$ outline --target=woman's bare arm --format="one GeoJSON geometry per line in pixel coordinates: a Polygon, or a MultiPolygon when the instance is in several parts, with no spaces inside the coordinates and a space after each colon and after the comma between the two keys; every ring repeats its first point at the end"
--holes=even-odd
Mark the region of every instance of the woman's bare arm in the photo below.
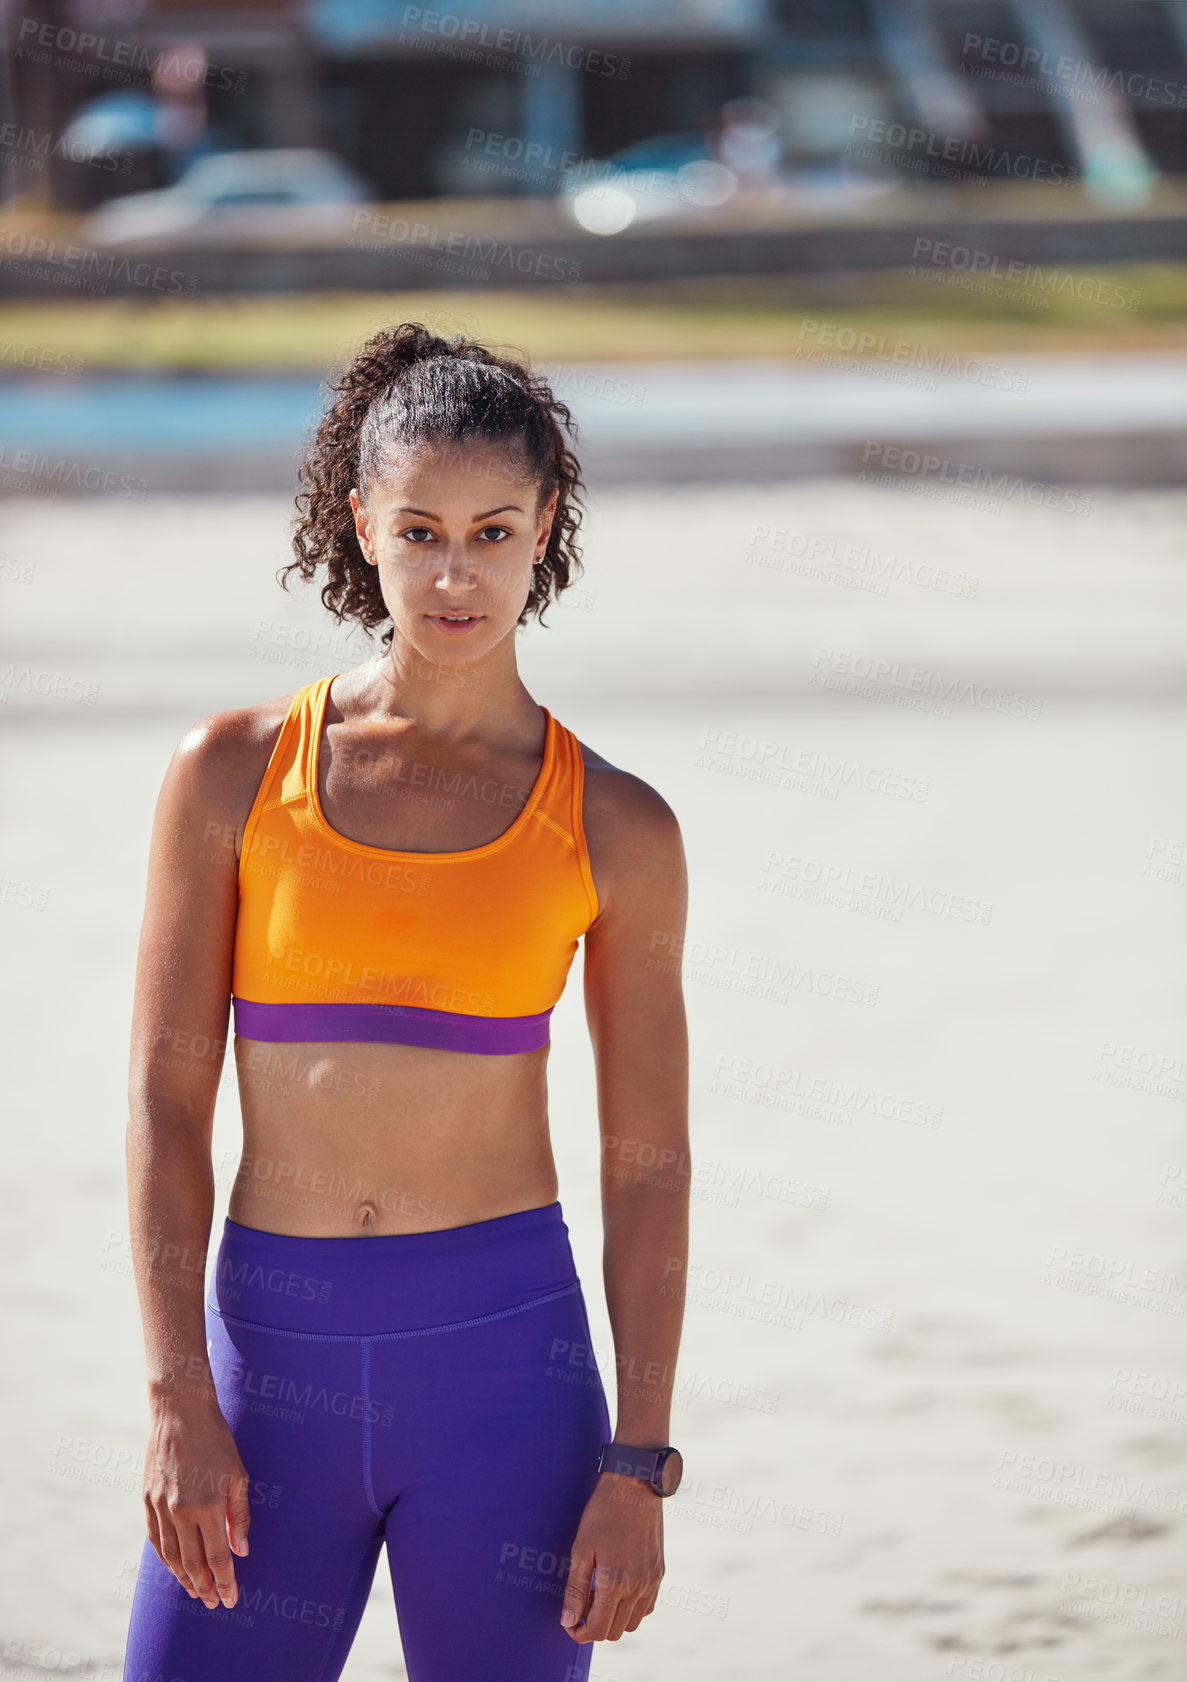
{"type": "MultiPolygon", "coordinates": [[[[687,910],[687,874],[679,823],[660,795],[638,779],[615,772],[611,784],[587,802],[592,864],[599,893],[599,914],[586,936],[584,977],[586,1009],[595,1059],[602,1149],[603,1273],[616,1357],[617,1405],[614,1440],[645,1448],[668,1445],[671,1402],[682,1324],[688,1244],[689,1154],[688,1123],[688,1041],[680,965],[687,910]]],[[[576,1640],[618,1639],[654,1607],[663,1570],[661,1499],[637,1479],[603,1473],[590,1508],[599,1516],[580,1541],[594,1543],[592,1562],[574,1548],[573,1602],[588,1595],[587,1568],[601,1552],[596,1591],[582,1627],[569,1630],[576,1640]]]]}
{"type": "Polygon", "coordinates": [[[672,1390],[682,1325],[690,1179],[688,1121],[688,1036],[680,973],[687,909],[687,875],[681,835],[674,814],[654,791],[636,779],[613,878],[585,942],[585,1002],[595,1060],[602,1148],[602,1201],[604,1224],[604,1277],[617,1363],[616,1439],[639,1447],[668,1444],[672,1390]]]}
{"type": "Polygon", "coordinates": [[[195,727],[177,747],[163,781],[154,816],[133,1006],[126,1146],[131,1247],[144,1335],[151,1422],[144,1483],[147,1528],[158,1554],[192,1595],[211,1606],[237,1598],[227,1527],[239,1552],[245,1552],[248,1523],[247,1476],[217,1402],[207,1357],[203,1289],[214,1202],[211,1144],[214,1108],[226,1045],[237,896],[237,833],[258,787],[269,752],[258,712],[221,714],[195,727]]]}

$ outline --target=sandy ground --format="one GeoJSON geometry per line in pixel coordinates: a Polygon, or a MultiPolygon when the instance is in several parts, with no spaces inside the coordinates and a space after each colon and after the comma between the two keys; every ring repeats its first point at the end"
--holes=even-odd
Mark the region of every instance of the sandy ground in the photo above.
{"type": "MultiPolygon", "coordinates": [[[[669,1506],[662,1606],[636,1635],[596,1650],[597,1682],[802,1678],[815,1682],[1089,1682],[1181,1676],[1187,1636],[1187,1352],[1187,1159],[1181,992],[1187,828],[1183,775],[1184,496],[1090,493],[1083,512],[826,482],[600,493],[589,526],[586,580],[520,647],[529,687],[587,743],[655,784],[681,817],[693,885],[685,968],[693,1050],[694,1260],[673,1435],[687,1456],[686,1490],[669,1506]]],[[[6,1306],[0,1675],[118,1677],[142,1523],[138,1481],[146,1418],[139,1323],[127,1255],[122,1151],[129,1010],[151,811],[172,745],[197,718],[355,663],[350,645],[308,647],[330,624],[313,598],[282,595],[272,575],[287,558],[286,499],[96,498],[79,503],[10,498],[0,580],[9,643],[0,678],[6,732],[1,896],[9,1122],[4,1164],[6,1306]]],[[[600,1280],[596,1121],[576,968],[555,1020],[551,1091],[562,1196],[607,1378],[612,1359],[600,1280]]],[[[353,1682],[404,1676],[384,1566],[345,1674],[353,1682]]],[[[231,1086],[220,1099],[215,1152],[225,1201],[237,1134],[231,1086]]]]}

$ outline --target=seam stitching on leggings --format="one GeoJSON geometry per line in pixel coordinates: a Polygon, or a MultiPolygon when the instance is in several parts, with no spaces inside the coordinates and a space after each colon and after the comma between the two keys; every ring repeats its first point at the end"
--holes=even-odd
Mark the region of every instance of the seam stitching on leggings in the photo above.
{"type": "Polygon", "coordinates": [[[371,1381],[370,1350],[368,1342],[364,1339],[361,1344],[360,1358],[361,1362],[361,1387],[364,1404],[362,1455],[364,1489],[369,1503],[374,1513],[382,1519],[385,1515],[375,1499],[373,1483],[373,1443],[369,1415],[371,1396],[371,1381]]]}
{"type": "Polygon", "coordinates": [[[580,1288],[580,1280],[576,1279],[566,1286],[511,1307],[483,1315],[434,1326],[383,1333],[361,1334],[317,1334],[275,1327],[228,1314],[212,1304],[205,1304],[209,1311],[224,1322],[271,1335],[307,1341],[366,1342],[423,1336],[454,1331],[514,1315],[570,1294],[580,1288]]]}

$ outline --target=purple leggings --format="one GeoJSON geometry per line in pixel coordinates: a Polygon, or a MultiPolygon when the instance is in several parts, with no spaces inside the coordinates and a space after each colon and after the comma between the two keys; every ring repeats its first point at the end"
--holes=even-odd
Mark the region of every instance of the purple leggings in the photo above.
{"type": "Polygon", "coordinates": [[[402,1235],[307,1238],[270,1234],[226,1220],[206,1314],[209,1356],[220,1403],[250,1479],[249,1555],[233,1557],[240,1598],[233,1609],[191,1600],[145,1539],[129,1624],[123,1682],[335,1682],[345,1664],[385,1542],[409,1682],[585,1682],[593,1644],[576,1644],[559,1623],[570,1552],[586,1502],[596,1485],[598,1446],[611,1435],[605,1392],[590,1351],[589,1321],[559,1202],[543,1207],[449,1229],[402,1235]]]}

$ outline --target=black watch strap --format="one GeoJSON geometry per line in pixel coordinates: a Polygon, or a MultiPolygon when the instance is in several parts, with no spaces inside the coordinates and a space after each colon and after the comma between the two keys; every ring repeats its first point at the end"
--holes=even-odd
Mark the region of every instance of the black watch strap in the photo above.
{"type": "Polygon", "coordinates": [[[682,1473],[682,1461],[678,1451],[670,1445],[654,1450],[613,1442],[604,1442],[601,1446],[598,1463],[598,1471],[638,1478],[646,1482],[657,1495],[662,1497],[674,1493],[680,1482],[682,1473]]]}
{"type": "Polygon", "coordinates": [[[646,1450],[616,1443],[602,1443],[598,1471],[640,1478],[650,1483],[654,1483],[664,1450],[646,1450]]]}

